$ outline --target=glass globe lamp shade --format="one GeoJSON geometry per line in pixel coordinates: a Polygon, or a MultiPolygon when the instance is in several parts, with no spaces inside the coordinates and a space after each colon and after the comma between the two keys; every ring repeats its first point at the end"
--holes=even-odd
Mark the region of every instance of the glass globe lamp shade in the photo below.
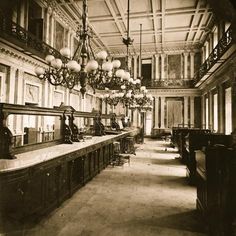
{"type": "Polygon", "coordinates": [[[56,69],[61,69],[62,65],[62,63],[61,59],[58,58],[51,61],[51,66],[55,68],[56,69]]]}
{"type": "Polygon", "coordinates": [[[86,71],[89,72],[93,71],[98,69],[98,62],[94,60],[90,60],[90,62],[89,60],[86,66],[86,71]]]}
{"type": "Polygon", "coordinates": [[[60,52],[62,56],[66,57],[70,57],[70,49],[66,47],[65,47],[61,49],[60,52]]]}
{"type": "Polygon", "coordinates": [[[143,91],[147,88],[145,86],[141,86],[140,89],[142,91],[143,91]]]}
{"type": "Polygon", "coordinates": [[[56,58],[52,55],[48,55],[45,57],[45,61],[49,64],[56,58]]]}
{"type": "Polygon", "coordinates": [[[97,58],[101,60],[105,60],[106,59],[108,55],[106,51],[101,51],[97,53],[97,58]]]}
{"type": "Polygon", "coordinates": [[[129,80],[130,78],[130,73],[128,72],[124,72],[123,79],[125,80],[129,80]]]}
{"type": "Polygon", "coordinates": [[[78,70],[78,65],[80,68],[80,65],[76,62],[78,61],[72,60],[67,63],[67,68],[72,71],[74,71],[78,70]]]}
{"type": "Polygon", "coordinates": [[[37,76],[41,76],[42,75],[45,73],[45,69],[44,69],[40,67],[36,67],[35,69],[35,73],[37,76]]]}
{"type": "Polygon", "coordinates": [[[113,62],[112,60],[113,68],[115,68],[116,69],[120,67],[121,66],[121,62],[118,60],[114,60],[113,62]]]}
{"type": "Polygon", "coordinates": [[[113,64],[110,62],[106,62],[102,64],[102,70],[109,72],[110,71],[113,69],[113,64]]]}
{"type": "Polygon", "coordinates": [[[122,69],[118,69],[115,74],[117,76],[115,77],[123,78],[124,74],[124,70],[122,69]]]}
{"type": "Polygon", "coordinates": [[[124,90],[126,89],[126,86],[125,85],[121,85],[121,89],[124,90]]]}

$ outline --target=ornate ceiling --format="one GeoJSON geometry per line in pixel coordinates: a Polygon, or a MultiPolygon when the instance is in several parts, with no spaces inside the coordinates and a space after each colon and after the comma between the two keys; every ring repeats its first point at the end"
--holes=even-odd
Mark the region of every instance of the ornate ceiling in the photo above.
{"type": "MultiPolygon", "coordinates": [[[[164,51],[177,51],[196,48],[202,43],[206,34],[209,30],[208,27],[211,23],[213,14],[206,0],[130,0],[130,37],[135,40],[130,48],[131,54],[139,54],[140,42],[140,24],[142,24],[142,53],[147,54],[164,51]]],[[[115,55],[126,55],[126,47],[122,42],[122,38],[127,37],[127,14],[128,0],[88,0],[88,6],[89,24],[94,32],[93,44],[97,48],[103,48],[115,55]]],[[[71,18],[75,22],[81,22],[82,0],[56,0],[58,8],[64,12],[66,16],[71,18]]]]}

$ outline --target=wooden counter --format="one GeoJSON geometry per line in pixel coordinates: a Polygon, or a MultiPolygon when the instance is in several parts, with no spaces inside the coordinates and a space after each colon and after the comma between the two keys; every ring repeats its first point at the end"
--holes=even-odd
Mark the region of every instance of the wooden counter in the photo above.
{"type": "Polygon", "coordinates": [[[3,218],[25,219],[37,217],[50,211],[61,204],[64,200],[68,198],[78,189],[91,179],[108,165],[113,154],[113,141],[122,141],[126,137],[131,135],[134,136],[138,134],[138,130],[132,130],[116,135],[109,135],[98,137],[94,137],[85,141],[71,144],[62,144],[33,151],[20,154],[17,155],[17,159],[11,160],[0,160],[0,208],[3,218]]]}

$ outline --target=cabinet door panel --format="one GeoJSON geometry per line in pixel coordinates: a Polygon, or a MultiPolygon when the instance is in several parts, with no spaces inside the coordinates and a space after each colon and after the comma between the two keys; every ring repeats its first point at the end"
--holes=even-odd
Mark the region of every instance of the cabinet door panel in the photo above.
{"type": "Polygon", "coordinates": [[[44,199],[43,194],[44,184],[43,171],[40,171],[36,173],[32,173],[31,177],[29,178],[28,185],[28,189],[26,199],[26,208],[25,206],[26,215],[29,216],[33,214],[40,213],[42,210],[44,206],[44,199]]]}
{"type": "Polygon", "coordinates": [[[50,167],[52,168],[45,169],[44,176],[44,185],[45,183],[44,190],[44,201],[45,211],[49,211],[48,210],[53,208],[58,205],[58,187],[59,183],[58,176],[58,168],[56,167],[50,167]]]}
{"type": "Polygon", "coordinates": [[[77,159],[73,160],[68,163],[69,167],[69,171],[70,175],[69,179],[70,185],[70,192],[71,194],[77,189],[83,185],[84,179],[83,161],[84,157],[78,157],[77,159]]]}
{"type": "Polygon", "coordinates": [[[69,194],[69,183],[68,170],[68,166],[66,162],[65,162],[58,167],[59,175],[59,187],[58,185],[59,191],[59,202],[61,202],[67,198],[68,198],[69,194]]]}
{"type": "Polygon", "coordinates": [[[84,159],[84,183],[88,181],[90,178],[90,156],[87,154],[84,159]]]}

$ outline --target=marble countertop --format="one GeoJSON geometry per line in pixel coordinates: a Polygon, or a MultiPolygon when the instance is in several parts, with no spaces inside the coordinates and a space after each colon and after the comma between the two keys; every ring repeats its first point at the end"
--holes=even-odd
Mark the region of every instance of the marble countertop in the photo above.
{"type": "Polygon", "coordinates": [[[0,159],[0,173],[12,171],[21,169],[25,168],[44,162],[48,161],[53,159],[67,154],[72,153],[81,149],[87,148],[96,144],[101,144],[106,141],[112,140],[113,139],[114,140],[126,134],[134,132],[134,130],[130,130],[132,131],[123,132],[120,134],[116,135],[96,136],[92,137],[92,139],[88,139],[83,142],[83,141],[79,142],[75,142],[72,144],[61,144],[36,150],[19,154],[16,155],[17,159],[10,160],[4,159],[0,159]]]}

